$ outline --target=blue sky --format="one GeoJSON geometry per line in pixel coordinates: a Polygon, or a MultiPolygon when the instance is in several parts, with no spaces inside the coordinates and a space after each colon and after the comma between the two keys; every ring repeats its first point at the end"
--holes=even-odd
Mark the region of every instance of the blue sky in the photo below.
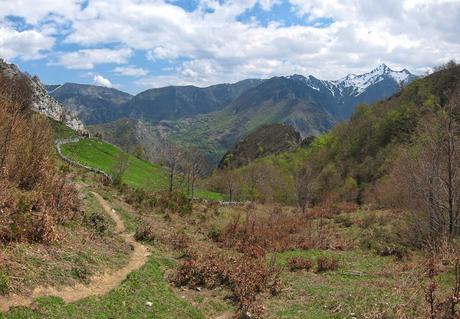
{"type": "Polygon", "coordinates": [[[460,2],[456,0],[275,0],[23,0],[0,1],[0,57],[19,65],[21,69],[39,76],[44,83],[55,84],[67,82],[87,83],[113,87],[132,93],[137,93],[148,88],[170,85],[190,85],[204,86],[225,82],[233,82],[247,78],[264,78],[280,75],[299,74],[312,75],[325,79],[337,79],[347,74],[367,71],[384,62],[394,69],[407,68],[415,73],[421,73],[450,59],[460,60],[460,2]]]}

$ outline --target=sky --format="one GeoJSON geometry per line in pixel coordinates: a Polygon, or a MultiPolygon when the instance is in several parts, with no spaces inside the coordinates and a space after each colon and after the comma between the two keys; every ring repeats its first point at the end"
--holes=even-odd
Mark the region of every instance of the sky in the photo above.
{"type": "Polygon", "coordinates": [[[206,86],[219,83],[230,83],[249,78],[264,78],[292,74],[313,75],[321,79],[334,80],[351,73],[364,73],[383,63],[396,70],[406,68],[416,74],[422,74],[451,59],[460,61],[460,0],[189,0],[0,0],[0,57],[11,63],[18,64],[21,69],[39,77],[47,84],[59,84],[70,82],[93,84],[116,88],[134,94],[149,88],[171,85],[187,85],[206,86]]]}

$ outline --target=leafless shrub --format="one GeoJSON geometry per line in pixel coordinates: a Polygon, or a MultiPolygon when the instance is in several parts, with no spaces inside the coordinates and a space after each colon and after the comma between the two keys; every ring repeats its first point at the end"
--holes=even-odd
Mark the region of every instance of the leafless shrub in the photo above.
{"type": "Polygon", "coordinates": [[[454,95],[446,105],[425,116],[418,129],[416,138],[412,146],[401,151],[400,159],[395,164],[391,175],[397,188],[397,193],[394,199],[402,207],[414,215],[413,232],[418,234],[418,245],[422,246],[440,236],[454,237],[460,234],[460,205],[458,199],[460,195],[460,126],[456,114],[460,100],[460,95],[454,95]]]}
{"type": "Polygon", "coordinates": [[[173,213],[183,215],[189,215],[192,211],[192,201],[184,193],[180,192],[172,191],[174,192],[161,192],[156,195],[154,206],[161,212],[166,214],[173,213]]]}
{"type": "Polygon", "coordinates": [[[295,257],[288,260],[288,267],[290,271],[294,272],[300,270],[304,270],[308,271],[312,268],[313,264],[313,262],[311,259],[298,257],[295,257]]]}
{"type": "Polygon", "coordinates": [[[191,240],[185,233],[181,232],[177,233],[175,233],[170,235],[169,242],[173,249],[176,250],[183,251],[189,248],[190,246],[191,240]]]}
{"type": "Polygon", "coordinates": [[[136,231],[134,236],[137,241],[154,241],[156,237],[156,233],[154,228],[151,224],[147,222],[143,222],[142,224],[137,227],[136,231]]]}
{"type": "Polygon", "coordinates": [[[53,149],[52,132],[48,121],[42,116],[30,110],[31,100],[31,93],[28,78],[21,76],[9,78],[0,73],[0,225],[0,242],[19,241],[51,243],[59,239],[58,224],[65,223],[71,220],[79,213],[78,204],[78,199],[73,188],[68,182],[64,174],[57,169],[53,161],[53,149]]]}
{"type": "Polygon", "coordinates": [[[225,247],[233,248],[241,252],[255,256],[261,256],[270,251],[274,251],[278,252],[297,249],[309,249],[313,248],[326,249],[345,249],[350,248],[351,244],[339,237],[337,233],[327,226],[322,219],[310,219],[298,214],[286,213],[271,214],[267,217],[260,217],[248,212],[243,220],[241,216],[230,223],[220,232],[215,240],[225,247]]]}
{"type": "Polygon", "coordinates": [[[458,256],[454,261],[454,270],[453,268],[454,276],[453,285],[451,293],[446,297],[442,298],[437,295],[439,287],[435,277],[438,275],[438,270],[434,259],[430,258],[426,264],[426,276],[429,280],[429,283],[425,290],[425,300],[428,306],[430,319],[456,319],[460,318],[460,310],[459,306],[460,302],[460,259],[458,256]]]}
{"type": "Polygon", "coordinates": [[[339,262],[338,259],[331,257],[330,258],[326,257],[318,257],[316,261],[317,265],[316,271],[319,273],[329,271],[333,271],[337,270],[339,266],[339,262]]]}
{"type": "Polygon", "coordinates": [[[201,287],[214,288],[218,286],[225,286],[231,289],[238,307],[238,316],[243,317],[249,315],[254,318],[260,318],[263,313],[263,309],[258,302],[257,295],[262,292],[268,289],[274,293],[278,293],[279,289],[279,282],[276,277],[277,272],[274,267],[267,266],[264,258],[252,258],[245,255],[238,257],[227,257],[221,254],[215,253],[192,253],[190,258],[184,261],[170,279],[178,286],[201,287]]]}

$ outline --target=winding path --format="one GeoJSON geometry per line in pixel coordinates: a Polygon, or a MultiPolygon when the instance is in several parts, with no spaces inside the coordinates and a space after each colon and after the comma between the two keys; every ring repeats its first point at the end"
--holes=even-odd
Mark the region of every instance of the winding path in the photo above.
{"type": "Polygon", "coordinates": [[[4,312],[8,311],[11,307],[20,306],[30,306],[35,298],[46,296],[56,296],[61,298],[66,302],[71,303],[90,296],[97,295],[102,295],[107,293],[121,284],[128,274],[142,267],[146,262],[150,254],[148,248],[135,240],[132,234],[127,234],[124,223],[120,217],[115,213],[107,202],[98,194],[93,191],[93,194],[108,215],[114,220],[116,232],[122,236],[128,244],[132,247],[133,251],[131,256],[127,265],[113,273],[95,276],[91,278],[88,285],[79,284],[72,286],[59,288],[53,287],[40,287],[33,290],[31,294],[27,295],[13,295],[6,297],[0,297],[0,311],[4,312]]]}

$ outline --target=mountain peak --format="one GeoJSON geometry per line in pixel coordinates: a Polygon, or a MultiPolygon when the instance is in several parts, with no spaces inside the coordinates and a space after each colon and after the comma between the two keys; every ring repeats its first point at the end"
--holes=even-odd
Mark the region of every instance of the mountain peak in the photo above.
{"type": "Polygon", "coordinates": [[[354,91],[354,95],[357,96],[363,93],[366,89],[372,85],[376,84],[387,79],[393,80],[399,85],[406,85],[416,78],[416,77],[406,69],[399,71],[395,71],[390,68],[386,64],[382,63],[371,71],[360,75],[351,74],[339,80],[333,82],[338,86],[344,88],[350,88],[354,91]]]}
{"type": "Polygon", "coordinates": [[[383,74],[392,72],[394,71],[385,64],[383,63],[381,64],[370,72],[371,73],[379,73],[383,74]]]}

